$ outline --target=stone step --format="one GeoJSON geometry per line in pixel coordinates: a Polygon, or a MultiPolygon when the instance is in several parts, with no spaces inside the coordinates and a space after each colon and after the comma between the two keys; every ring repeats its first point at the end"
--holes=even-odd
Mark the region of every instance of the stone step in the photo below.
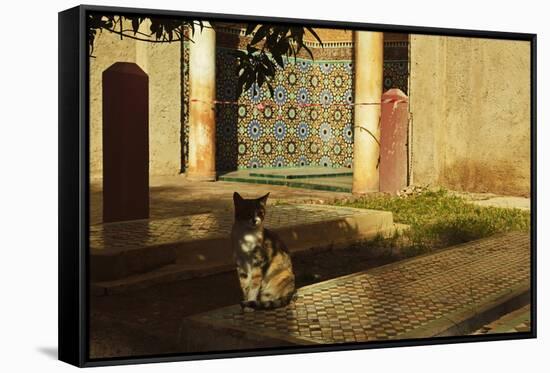
{"type": "Polygon", "coordinates": [[[312,167],[298,167],[268,168],[246,169],[229,172],[219,176],[219,180],[225,181],[286,186],[296,188],[350,193],[352,188],[352,178],[353,172],[348,168],[343,167],[337,168],[314,166],[312,167]]]}
{"type": "MultiPolygon", "coordinates": [[[[154,270],[148,272],[136,274],[120,279],[108,281],[96,281],[91,284],[92,295],[97,296],[103,296],[124,293],[144,289],[160,284],[194,279],[227,272],[235,271],[235,266],[232,260],[229,259],[222,262],[211,260],[189,265],[184,263],[184,261],[166,265],[154,270]]],[[[401,254],[397,249],[379,247],[369,252],[369,258],[373,259],[383,257],[401,254]]],[[[291,255],[305,253],[306,255],[327,249],[329,247],[323,245],[314,247],[310,247],[307,245],[293,247],[290,249],[291,255]]],[[[390,236],[397,232],[402,232],[410,227],[402,224],[394,224],[392,229],[382,232],[375,233],[390,236]]],[[[353,242],[343,242],[338,245],[331,245],[329,249],[343,249],[353,242]]],[[[368,239],[375,235],[366,234],[363,238],[368,239]]]]}
{"type": "Polygon", "coordinates": [[[187,265],[179,263],[169,264],[145,273],[135,274],[121,279],[106,281],[91,282],[91,294],[95,296],[103,296],[124,293],[148,288],[155,285],[198,278],[230,271],[234,271],[234,265],[231,263],[209,262],[202,265],[187,265]]]}
{"type": "Polygon", "coordinates": [[[530,238],[528,233],[510,233],[472,242],[354,274],[315,284],[298,289],[298,299],[286,307],[268,311],[243,312],[238,304],[191,316],[184,321],[181,347],[186,351],[200,351],[233,350],[303,345],[315,345],[423,338],[470,334],[490,321],[530,303],[530,238]]]}
{"type": "Polygon", "coordinates": [[[347,176],[352,176],[353,174],[352,169],[342,167],[338,168],[320,167],[292,167],[288,168],[267,168],[249,169],[228,173],[227,176],[235,175],[234,176],[247,174],[252,177],[286,179],[302,179],[347,176]]]}
{"type": "Polygon", "coordinates": [[[247,176],[229,176],[225,175],[218,178],[222,181],[258,184],[264,184],[284,186],[295,188],[329,191],[336,192],[351,193],[352,189],[352,181],[351,176],[336,176],[326,177],[304,178],[275,178],[247,176]]]}
{"type": "MultiPolygon", "coordinates": [[[[145,220],[114,223],[92,226],[90,234],[91,258],[91,279],[96,289],[125,288],[123,281],[134,284],[158,281],[162,278],[188,278],[222,270],[233,264],[229,235],[233,219],[232,212],[228,211],[156,220],[145,220]]],[[[274,205],[269,207],[265,225],[278,233],[292,252],[325,247],[337,248],[346,246],[355,241],[374,237],[379,234],[391,234],[396,229],[390,212],[321,205],[274,205]]]]}

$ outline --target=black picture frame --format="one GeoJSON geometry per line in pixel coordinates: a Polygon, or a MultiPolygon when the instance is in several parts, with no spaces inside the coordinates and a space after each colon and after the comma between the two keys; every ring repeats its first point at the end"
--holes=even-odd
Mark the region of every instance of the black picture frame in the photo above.
{"type": "Polygon", "coordinates": [[[392,25],[301,19],[219,14],[162,10],[82,5],[59,12],[59,71],[59,246],[58,250],[59,270],[59,360],[81,367],[225,358],[379,348],[535,338],[537,333],[536,293],[537,289],[536,262],[537,215],[536,170],[537,76],[537,34],[392,25]],[[89,73],[86,17],[89,12],[153,15],[171,17],[190,17],[223,21],[236,21],[283,22],[289,24],[310,24],[315,26],[352,29],[367,29],[371,31],[386,31],[432,35],[459,36],[477,38],[506,39],[528,41],[531,46],[531,209],[531,331],[517,333],[374,342],[315,346],[199,353],[101,359],[89,359],[89,262],[88,258],[89,196],[89,126],[88,79],[89,73]]]}

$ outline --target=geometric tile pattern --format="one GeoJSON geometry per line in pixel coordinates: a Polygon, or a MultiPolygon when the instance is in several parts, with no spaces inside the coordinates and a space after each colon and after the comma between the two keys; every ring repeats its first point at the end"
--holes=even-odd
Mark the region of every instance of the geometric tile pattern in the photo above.
{"type": "Polygon", "coordinates": [[[288,336],[312,343],[338,343],[393,339],[398,339],[407,333],[427,326],[426,336],[430,336],[429,325],[455,312],[473,309],[490,301],[496,296],[530,284],[530,240],[528,234],[511,233],[461,245],[432,254],[415,258],[363,272],[312,285],[299,290],[297,301],[286,307],[274,310],[243,313],[237,305],[194,316],[204,322],[213,322],[219,327],[227,326],[257,334],[276,335],[283,339],[288,336]]]}
{"type": "Polygon", "coordinates": [[[409,73],[408,69],[409,49],[408,35],[401,34],[399,37],[397,34],[385,34],[385,38],[384,49],[383,88],[386,90],[394,88],[398,88],[406,94],[408,91],[408,79],[409,73]]]}
{"type": "MultiPolygon", "coordinates": [[[[189,50],[189,40],[183,40],[183,48],[181,48],[182,58],[183,62],[181,75],[182,81],[182,111],[182,130],[181,153],[181,157],[182,171],[187,169],[189,158],[189,104],[190,96],[189,73],[189,63],[190,59],[189,50]]],[[[187,37],[189,37],[190,32],[187,26],[184,30],[187,37]]]]}
{"type": "Polygon", "coordinates": [[[398,88],[407,95],[408,89],[408,62],[405,58],[405,60],[400,60],[384,61],[384,72],[383,81],[384,91],[393,88],[398,88]]]}
{"type": "MultiPolygon", "coordinates": [[[[219,211],[211,213],[207,213],[162,219],[149,219],[110,223],[95,225],[90,226],[90,249],[103,251],[110,250],[117,251],[122,249],[127,250],[184,241],[191,241],[209,238],[227,237],[230,233],[234,218],[232,211],[219,211]]],[[[274,229],[326,221],[333,221],[360,214],[365,210],[351,208],[316,205],[304,205],[278,205],[270,206],[266,219],[266,227],[274,229]]]]}
{"type": "Polygon", "coordinates": [[[189,151],[189,141],[188,143],[189,135],[188,116],[189,110],[190,88],[189,83],[189,54],[188,41],[184,41],[184,48],[182,48],[183,59],[182,86],[183,93],[182,102],[182,122],[183,140],[181,143],[182,148],[181,151],[181,158],[182,171],[187,169],[188,165],[189,151]]]}
{"type": "Polygon", "coordinates": [[[231,50],[218,47],[217,52],[217,66],[222,67],[217,69],[217,99],[223,101],[235,101],[239,104],[217,104],[217,170],[234,170],[238,168],[281,167],[315,165],[339,167],[350,167],[353,155],[353,137],[351,124],[353,119],[353,107],[347,104],[353,103],[353,85],[351,61],[314,61],[303,59],[287,59],[284,69],[278,68],[275,78],[273,99],[267,87],[252,87],[238,98],[235,90],[237,79],[234,67],[236,63],[231,50]]]}

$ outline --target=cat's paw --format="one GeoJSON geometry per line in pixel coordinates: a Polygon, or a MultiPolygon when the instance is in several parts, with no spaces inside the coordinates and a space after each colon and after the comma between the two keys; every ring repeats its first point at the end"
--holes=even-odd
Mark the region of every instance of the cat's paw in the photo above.
{"type": "Polygon", "coordinates": [[[244,313],[245,312],[254,312],[256,307],[257,307],[257,303],[254,301],[242,301],[241,303],[241,307],[244,313]]]}

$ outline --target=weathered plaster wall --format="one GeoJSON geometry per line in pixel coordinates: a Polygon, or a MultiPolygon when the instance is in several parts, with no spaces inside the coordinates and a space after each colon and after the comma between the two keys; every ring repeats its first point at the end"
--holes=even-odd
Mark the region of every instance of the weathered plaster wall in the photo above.
{"type": "Polygon", "coordinates": [[[412,114],[412,175],[414,183],[435,183],[452,189],[461,190],[519,195],[527,195],[530,190],[530,51],[529,42],[416,35],[411,35],[410,110],[412,114]]]}
{"type": "MultiPolygon", "coordinates": [[[[102,72],[116,62],[136,62],[149,76],[149,141],[150,175],[175,175],[179,173],[181,168],[181,156],[180,135],[181,121],[180,46],[179,42],[167,44],[142,42],[127,38],[122,39],[117,35],[104,31],[96,36],[93,54],[95,58],[90,58],[90,171],[93,178],[102,176],[102,72]]],[[[141,25],[145,30],[148,25],[141,25]]]]}

